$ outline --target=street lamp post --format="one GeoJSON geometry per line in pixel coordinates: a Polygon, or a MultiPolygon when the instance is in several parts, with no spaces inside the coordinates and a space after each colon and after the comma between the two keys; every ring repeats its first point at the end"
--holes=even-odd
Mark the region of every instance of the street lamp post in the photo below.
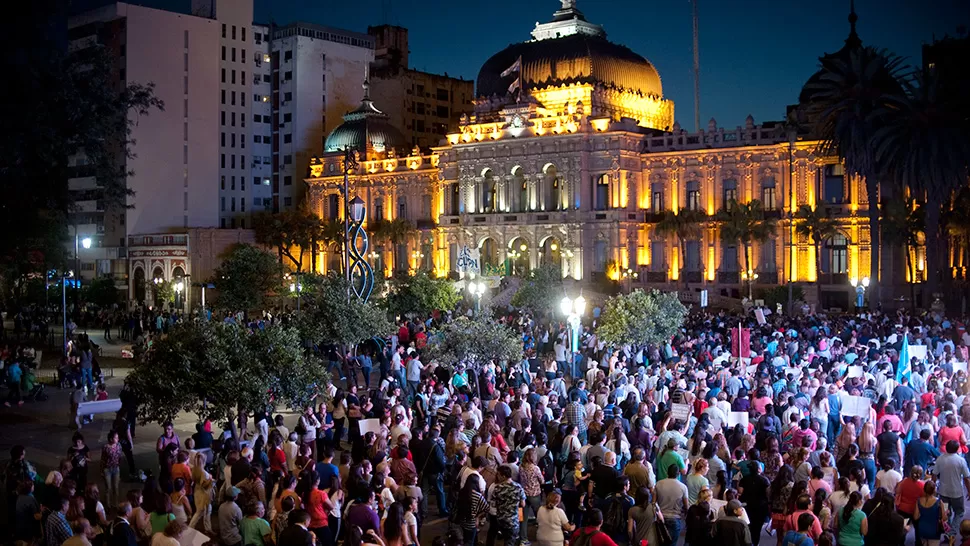
{"type": "Polygon", "coordinates": [[[578,350],[579,336],[581,324],[581,318],[585,311],[586,299],[581,295],[574,299],[565,296],[561,301],[561,310],[567,318],[567,323],[570,327],[567,331],[569,335],[570,363],[570,373],[574,379],[578,376],[576,365],[576,354],[578,350]]]}
{"type": "Polygon", "coordinates": [[[291,294],[295,293],[297,298],[297,311],[300,311],[301,307],[301,302],[302,284],[299,273],[294,274],[296,278],[295,281],[290,283],[289,288],[291,294]]]}
{"type": "Polygon", "coordinates": [[[870,278],[867,276],[860,281],[856,278],[850,279],[850,284],[856,289],[856,306],[859,310],[864,307],[865,299],[865,293],[870,284],[870,278]]]}
{"type": "Polygon", "coordinates": [[[62,335],[63,341],[62,350],[66,355],[67,347],[67,320],[66,297],[66,280],[74,275],[73,271],[69,271],[65,273],[62,273],[61,277],[62,291],[62,335]]]}
{"type": "Polygon", "coordinates": [[[183,304],[182,297],[182,292],[184,288],[184,283],[180,280],[175,283],[174,287],[176,294],[176,306],[181,308],[183,304]]]}
{"type": "Polygon", "coordinates": [[[83,247],[85,249],[90,249],[92,245],[92,239],[89,237],[80,238],[77,230],[77,226],[75,226],[75,235],[74,239],[75,245],[75,269],[74,269],[76,277],[74,284],[75,289],[74,298],[75,308],[79,309],[79,293],[81,273],[79,254],[79,247],[83,247]]]}
{"type": "Polygon", "coordinates": [[[476,316],[480,313],[481,299],[485,292],[487,287],[483,281],[476,281],[473,275],[470,275],[470,279],[468,285],[469,292],[476,298],[476,316]]]}
{"type": "Polygon", "coordinates": [[[158,296],[157,292],[158,292],[160,285],[165,281],[159,277],[155,277],[152,281],[155,286],[153,290],[153,304],[158,301],[158,296]]]}
{"type": "Polygon", "coordinates": [[[629,283],[627,289],[628,293],[632,291],[632,285],[634,280],[638,278],[638,272],[635,271],[629,268],[627,268],[622,274],[623,279],[629,283]]]}
{"type": "Polygon", "coordinates": [[[753,302],[753,285],[754,281],[758,279],[759,275],[755,272],[750,269],[745,272],[742,272],[742,279],[748,283],[749,291],[749,301],[753,302]]]}

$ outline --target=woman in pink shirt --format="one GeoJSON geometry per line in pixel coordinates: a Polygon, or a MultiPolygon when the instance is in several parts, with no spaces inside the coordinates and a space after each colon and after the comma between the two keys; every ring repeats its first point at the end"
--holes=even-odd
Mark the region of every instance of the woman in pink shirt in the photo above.
{"type": "Polygon", "coordinates": [[[759,387],[756,393],[756,397],[752,401],[752,407],[757,414],[762,415],[766,413],[765,408],[767,405],[772,404],[772,399],[767,394],[767,390],[763,387],[759,387]]]}
{"type": "Polygon", "coordinates": [[[832,492],[831,486],[825,478],[825,474],[821,467],[816,466],[811,471],[811,478],[808,484],[808,493],[810,497],[814,498],[816,491],[821,489],[826,491],[829,496],[832,492]]]}
{"type": "Polygon", "coordinates": [[[896,415],[895,408],[888,404],[885,408],[885,413],[879,420],[876,427],[876,430],[883,430],[883,423],[890,422],[892,427],[891,430],[896,433],[902,435],[905,433],[901,419],[896,415]]]}

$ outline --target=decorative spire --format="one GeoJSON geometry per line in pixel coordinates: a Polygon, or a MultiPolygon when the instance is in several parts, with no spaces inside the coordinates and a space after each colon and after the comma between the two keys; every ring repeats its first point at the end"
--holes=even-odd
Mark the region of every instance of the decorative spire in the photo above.
{"type": "Polygon", "coordinates": [[[365,65],[365,72],[364,79],[362,84],[363,92],[363,101],[370,101],[369,90],[370,85],[369,84],[369,63],[365,65]]]}
{"type": "Polygon", "coordinates": [[[846,45],[851,48],[856,48],[861,46],[862,42],[856,31],[856,25],[858,17],[855,11],[855,0],[850,0],[850,12],[848,16],[848,21],[850,25],[850,33],[846,40],[846,45]]]}

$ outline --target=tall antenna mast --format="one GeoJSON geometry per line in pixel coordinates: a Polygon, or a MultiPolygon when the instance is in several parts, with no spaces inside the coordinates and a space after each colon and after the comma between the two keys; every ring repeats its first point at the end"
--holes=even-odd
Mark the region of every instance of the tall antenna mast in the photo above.
{"type": "Polygon", "coordinates": [[[699,56],[699,33],[698,10],[698,0],[690,0],[692,5],[693,44],[693,60],[694,82],[694,132],[700,132],[700,92],[699,79],[700,75],[699,56]]]}

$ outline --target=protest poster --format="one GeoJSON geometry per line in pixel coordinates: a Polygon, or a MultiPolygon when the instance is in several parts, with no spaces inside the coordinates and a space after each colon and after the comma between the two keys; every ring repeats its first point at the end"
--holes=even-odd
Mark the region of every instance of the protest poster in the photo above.
{"type": "Polygon", "coordinates": [[[732,429],[735,425],[740,424],[747,429],[749,422],[748,412],[738,412],[732,411],[728,416],[728,420],[727,427],[732,429]]]}
{"type": "Polygon", "coordinates": [[[849,366],[848,369],[847,378],[851,378],[862,377],[864,376],[864,370],[863,366],[849,366]]]}
{"type": "Polygon", "coordinates": [[[842,415],[853,417],[855,416],[867,418],[870,416],[870,412],[871,400],[864,396],[852,396],[845,393],[839,393],[842,400],[842,415]]]}
{"type": "Polygon", "coordinates": [[[908,347],[909,355],[910,359],[917,358],[919,362],[925,363],[927,359],[927,346],[923,345],[909,345],[908,347]]]}
{"type": "Polygon", "coordinates": [[[368,432],[374,432],[376,435],[380,433],[381,427],[380,420],[375,418],[376,419],[364,419],[360,420],[359,425],[360,432],[361,436],[365,435],[368,432]]]}
{"type": "Polygon", "coordinates": [[[686,404],[681,404],[675,403],[671,405],[671,418],[676,421],[680,421],[685,423],[689,422],[691,411],[690,405],[686,404]]]}

